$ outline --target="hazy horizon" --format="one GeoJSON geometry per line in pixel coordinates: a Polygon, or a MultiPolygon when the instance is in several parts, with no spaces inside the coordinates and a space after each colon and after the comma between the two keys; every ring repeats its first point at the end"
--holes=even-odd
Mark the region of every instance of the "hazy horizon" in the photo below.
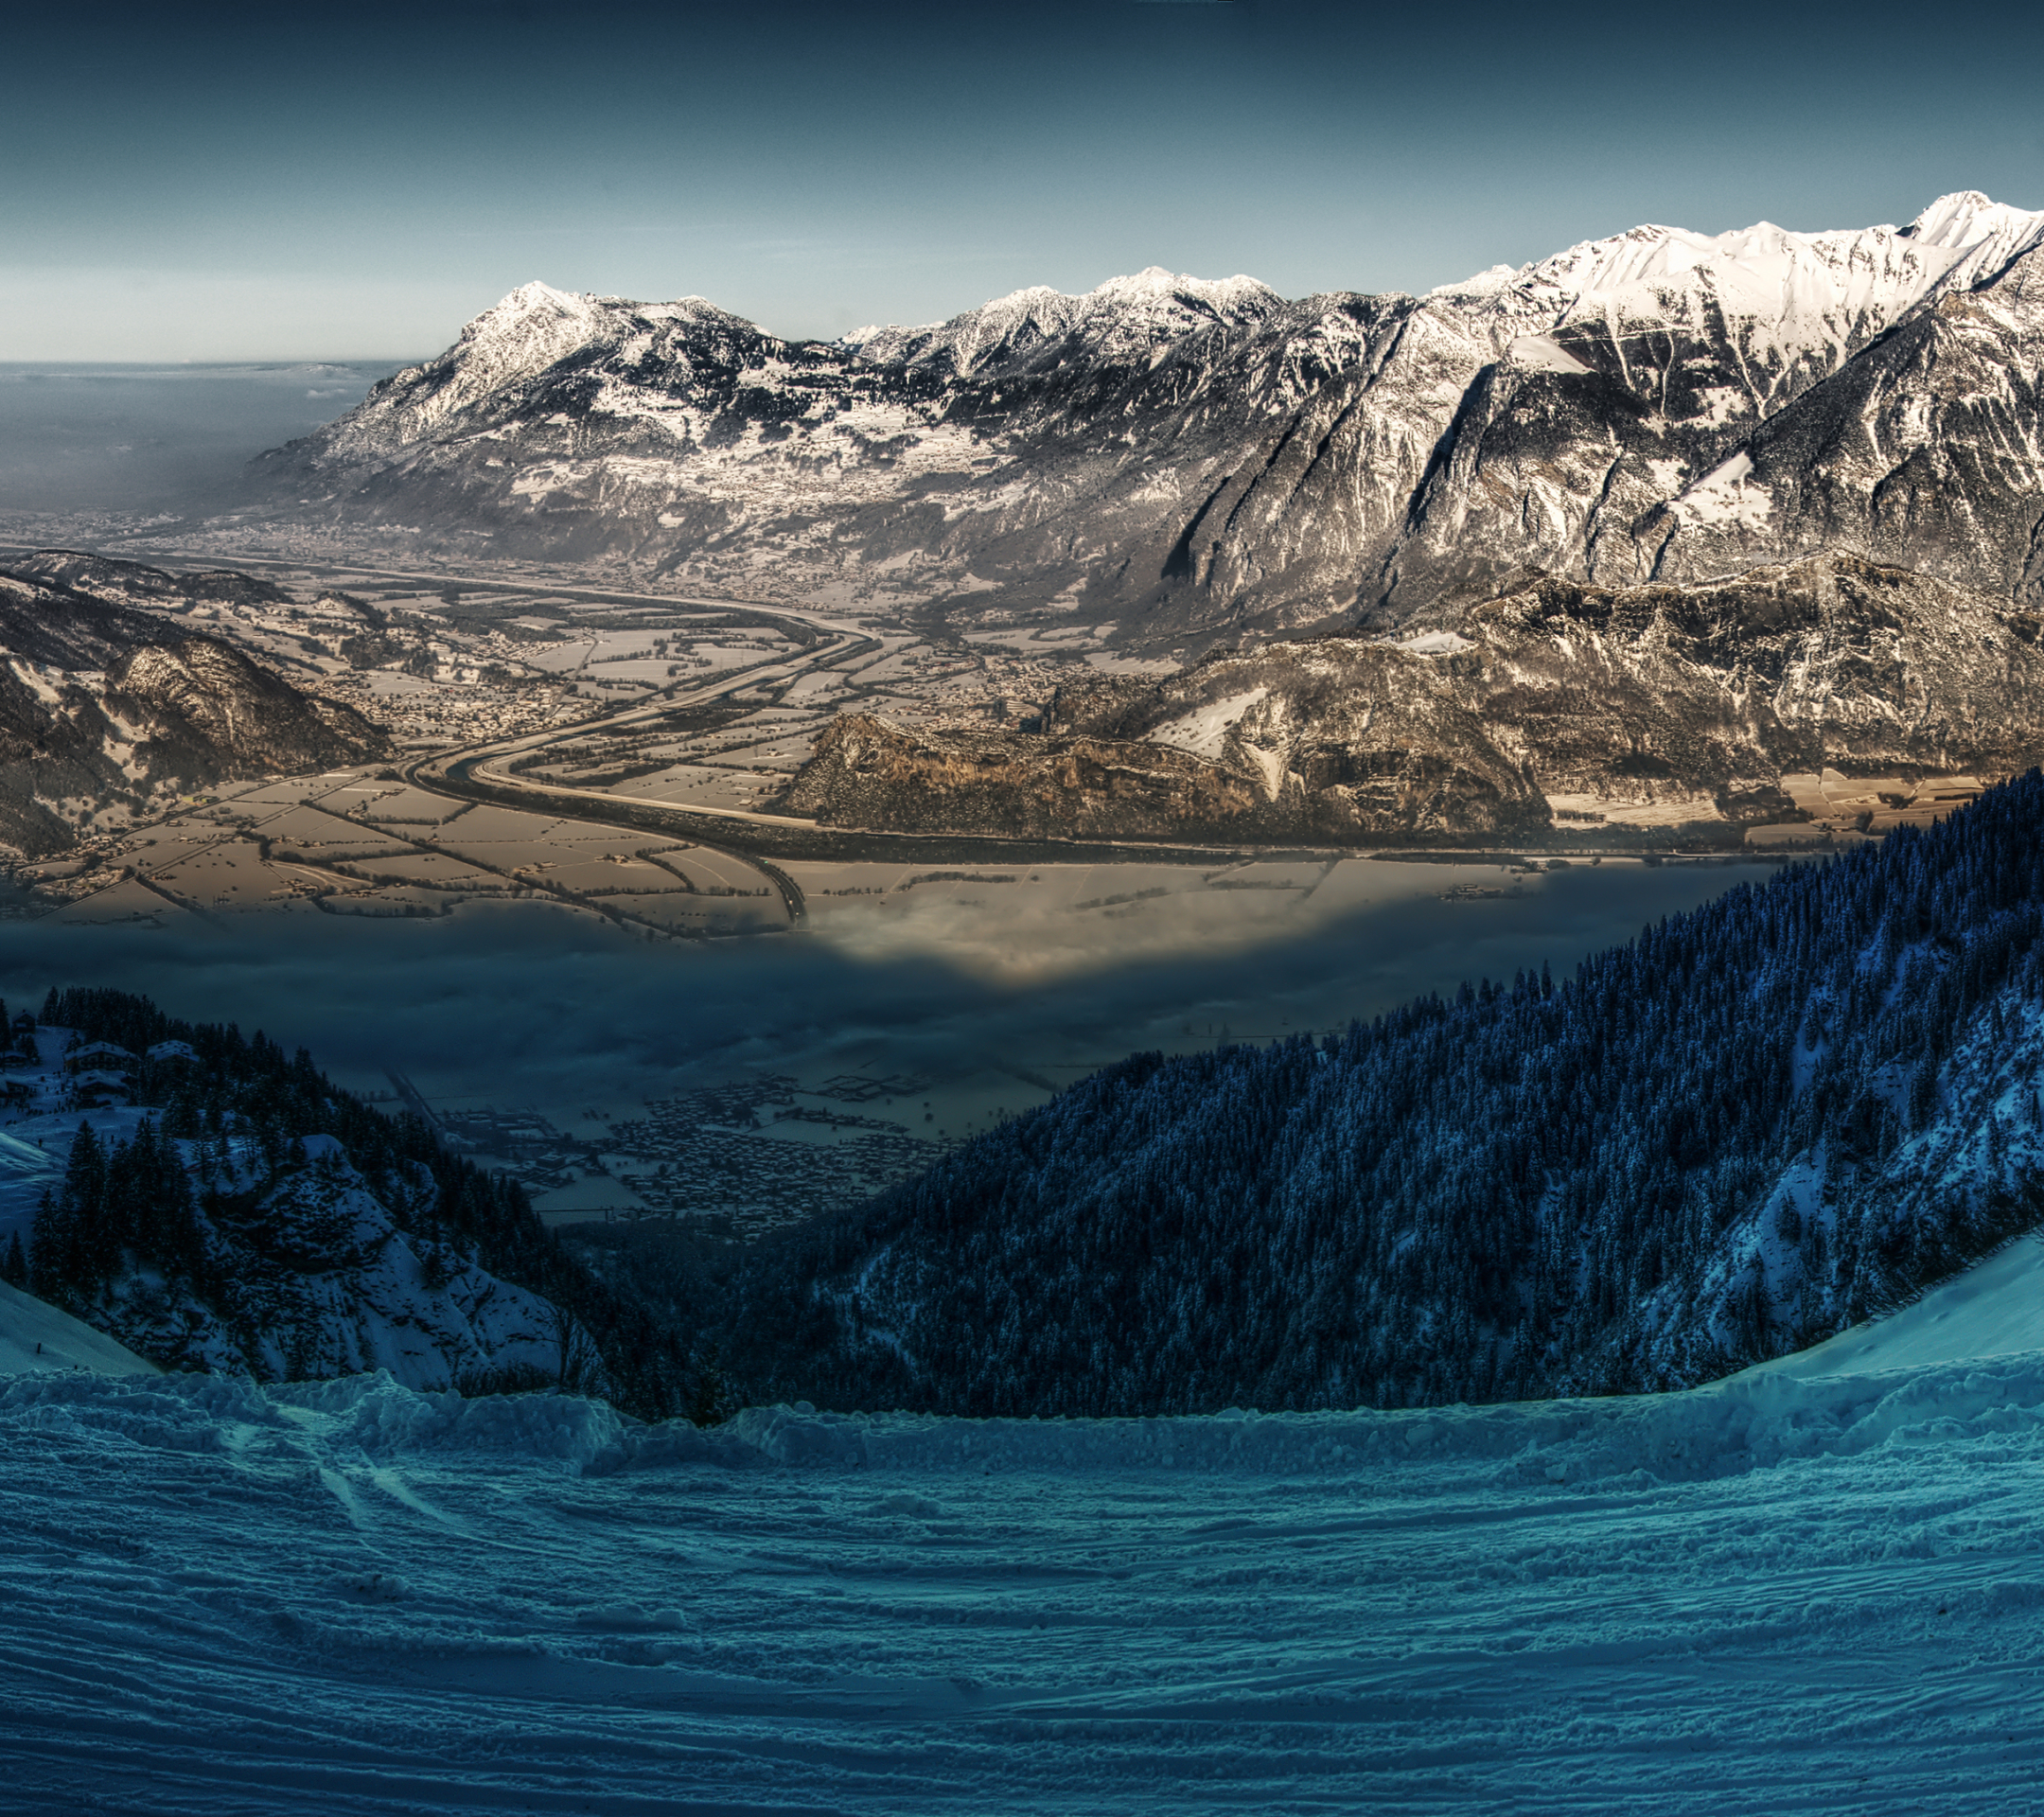
{"type": "Polygon", "coordinates": [[[0,362],[0,509],[32,513],[200,509],[216,506],[253,458],[329,422],[359,403],[373,382],[403,362],[307,360],[291,362],[0,362]]]}

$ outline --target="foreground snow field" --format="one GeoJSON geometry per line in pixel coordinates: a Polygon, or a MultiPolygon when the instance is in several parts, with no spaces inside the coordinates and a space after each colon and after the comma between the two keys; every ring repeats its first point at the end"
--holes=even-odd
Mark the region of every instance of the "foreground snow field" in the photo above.
{"type": "Polygon", "coordinates": [[[265,1391],[220,1378],[28,1374],[0,1381],[0,1808],[26,1812],[385,1812],[1373,1810],[1688,1811],[2035,1810],[2044,1777],[2044,1352],[1886,1364],[1977,1329],[1998,1349],[2044,1274],[2044,1249],[2029,1239],[1860,1340],[1856,1373],[1800,1380],[1779,1365],[1682,1395],[1410,1413],[1025,1423],[751,1411],[716,1432],[624,1426],[602,1405],[548,1397],[463,1402],[373,1377],[265,1391]]]}

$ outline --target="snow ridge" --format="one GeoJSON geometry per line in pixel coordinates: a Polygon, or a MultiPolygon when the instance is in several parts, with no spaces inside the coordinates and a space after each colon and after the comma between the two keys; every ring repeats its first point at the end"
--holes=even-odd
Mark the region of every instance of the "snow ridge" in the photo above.
{"type": "Polygon", "coordinates": [[[1217,327],[1233,330],[1260,326],[1284,308],[1283,299],[1260,281],[1242,274],[1208,281],[1154,266],[1133,274],[1109,279],[1089,292],[1071,296],[1042,286],[1019,290],[938,325],[862,330],[839,344],[877,366],[939,367],[961,379],[1021,361],[1051,344],[1074,340],[1092,359],[1123,361],[1186,335],[1217,327]]]}

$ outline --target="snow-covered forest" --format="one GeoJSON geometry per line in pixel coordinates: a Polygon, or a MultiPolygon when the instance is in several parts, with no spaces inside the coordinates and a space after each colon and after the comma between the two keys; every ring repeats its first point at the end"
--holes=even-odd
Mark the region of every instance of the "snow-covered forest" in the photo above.
{"type": "Polygon", "coordinates": [[[1339,1038],[1125,1061],[989,1135],[872,1204],[765,1246],[730,1276],[710,1314],[742,1378],[841,1407],[904,1406],[978,1415],[1133,1414],[1443,1403],[1687,1385],[1809,1344],[1904,1300],[2044,1216],[2036,1084],[2044,1056],[2044,776],[2033,771],[1936,826],[1743,888],[1586,962],[1573,979],[1472,982],[1452,1001],[1425,998],[1339,1038]]]}
{"type": "Polygon", "coordinates": [[[90,1099],[96,1058],[121,1069],[120,1108],[79,1120],[62,1173],[36,1211],[29,1244],[9,1243],[0,1263],[14,1284],[80,1317],[141,1355],[170,1368],[251,1376],[259,1381],[323,1379],[382,1367],[418,1386],[492,1388],[565,1385],[605,1394],[634,1413],[657,1418],[683,1410],[696,1378],[671,1332],[602,1284],[543,1227],[517,1181],[478,1169],[412,1113],[390,1117],[326,1079],[302,1048],[293,1056],[261,1033],[172,1019],[145,998],[106,989],[59,989],[15,1028],[12,1078],[26,1102],[90,1099]]]}

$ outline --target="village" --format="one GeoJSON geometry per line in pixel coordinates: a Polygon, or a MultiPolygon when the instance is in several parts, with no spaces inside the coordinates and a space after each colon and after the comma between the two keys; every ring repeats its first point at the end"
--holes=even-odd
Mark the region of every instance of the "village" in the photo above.
{"type": "Polygon", "coordinates": [[[537,1110],[455,1106],[428,1112],[449,1141],[524,1182],[548,1225],[674,1217],[710,1235],[744,1241],[829,1208],[857,1202],[926,1166],[946,1140],[931,1132],[911,1133],[914,1123],[930,1117],[922,1079],[841,1075],[806,1089],[790,1074],[771,1073],[649,1101],[639,1117],[590,1108],[581,1113],[586,1131],[564,1132],[537,1110]],[[862,1104],[892,1115],[861,1114],[862,1104]]]}

